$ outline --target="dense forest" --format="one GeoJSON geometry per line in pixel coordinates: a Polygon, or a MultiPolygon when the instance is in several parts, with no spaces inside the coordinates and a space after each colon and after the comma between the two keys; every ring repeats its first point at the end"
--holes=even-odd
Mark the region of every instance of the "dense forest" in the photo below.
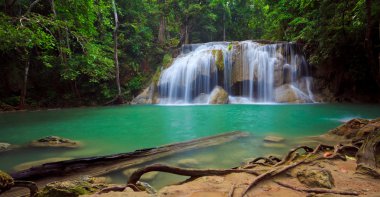
{"type": "Polygon", "coordinates": [[[329,83],[317,83],[320,87],[327,86],[336,95],[377,95],[380,91],[380,1],[360,0],[333,1],[329,0],[66,0],[62,1],[46,0],[2,0],[0,4],[0,79],[0,104],[4,110],[45,107],[60,107],[104,104],[111,101],[128,102],[142,90],[154,77],[156,71],[170,63],[182,44],[216,41],[263,40],[296,42],[302,47],[317,78],[321,78],[329,83]]]}

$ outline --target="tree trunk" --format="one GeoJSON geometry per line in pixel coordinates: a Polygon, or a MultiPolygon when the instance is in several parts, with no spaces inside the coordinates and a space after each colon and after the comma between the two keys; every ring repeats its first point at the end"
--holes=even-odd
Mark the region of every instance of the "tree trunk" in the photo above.
{"type": "Polygon", "coordinates": [[[160,44],[164,44],[166,39],[165,36],[165,31],[166,33],[165,28],[166,30],[165,18],[166,17],[162,16],[161,15],[159,29],[158,40],[160,44]]]}
{"type": "Polygon", "coordinates": [[[115,25],[113,34],[114,40],[114,57],[116,73],[116,83],[118,92],[117,97],[120,99],[122,99],[121,94],[120,77],[120,71],[118,57],[118,37],[117,33],[118,33],[119,24],[117,10],[115,0],[112,0],[113,9],[114,15],[115,25]]]}
{"type": "Polygon", "coordinates": [[[225,18],[225,11],[224,9],[223,18],[223,41],[226,41],[226,33],[225,18]]]}
{"type": "Polygon", "coordinates": [[[24,80],[21,92],[20,99],[20,103],[19,107],[20,109],[24,109],[25,107],[25,102],[27,90],[27,83],[29,71],[30,63],[30,58],[28,53],[27,56],[27,60],[25,65],[24,74],[24,80]]]}
{"type": "Polygon", "coordinates": [[[163,8],[164,9],[162,5],[165,3],[165,0],[158,0],[158,4],[162,6],[161,8],[161,12],[159,28],[158,36],[158,40],[160,44],[164,44],[166,39],[165,37],[166,29],[166,20],[163,12],[164,12],[163,8]]]}
{"type": "Polygon", "coordinates": [[[380,88],[380,81],[378,73],[379,73],[379,67],[376,65],[375,58],[373,50],[373,43],[372,38],[373,28],[372,11],[371,13],[372,5],[372,0],[366,0],[366,12],[367,22],[365,38],[365,46],[367,53],[368,64],[369,64],[371,72],[375,81],[378,85],[380,88]]]}
{"type": "Polygon", "coordinates": [[[189,44],[189,39],[188,30],[188,26],[186,23],[185,28],[185,44],[189,44]]]}

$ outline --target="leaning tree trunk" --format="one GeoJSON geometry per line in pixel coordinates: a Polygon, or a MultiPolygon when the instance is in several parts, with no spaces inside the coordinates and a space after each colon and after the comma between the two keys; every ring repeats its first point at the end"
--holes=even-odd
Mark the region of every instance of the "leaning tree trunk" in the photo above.
{"type": "Polygon", "coordinates": [[[372,176],[376,178],[380,178],[380,128],[378,128],[378,129],[370,133],[366,139],[364,141],[356,156],[357,158],[357,173],[364,174],[372,176]]]}
{"type": "Polygon", "coordinates": [[[371,72],[375,81],[380,88],[380,79],[378,74],[380,71],[375,60],[374,50],[372,37],[373,31],[373,27],[372,10],[371,12],[372,6],[372,0],[366,0],[366,12],[367,22],[366,27],[365,42],[365,46],[367,53],[368,63],[370,67],[371,72]]]}
{"type": "MultiPolygon", "coordinates": [[[[161,8],[162,8],[161,13],[162,11],[160,18],[159,30],[158,35],[158,40],[160,44],[164,44],[166,39],[165,37],[166,29],[166,21],[163,11],[164,11],[162,6],[161,8]]],[[[165,3],[165,0],[159,0],[158,2],[161,6],[165,3]]]]}
{"type": "Polygon", "coordinates": [[[25,103],[27,91],[28,73],[29,75],[30,60],[29,53],[28,51],[27,58],[24,70],[24,78],[23,85],[21,90],[20,101],[19,107],[20,109],[24,109],[25,107],[25,103]]]}
{"type": "Polygon", "coordinates": [[[118,33],[119,24],[117,10],[115,0],[112,0],[112,3],[114,15],[115,25],[113,34],[114,40],[114,57],[116,73],[116,83],[118,92],[116,102],[119,103],[123,103],[122,95],[121,94],[120,75],[120,71],[118,57],[118,37],[117,33],[118,33]]]}

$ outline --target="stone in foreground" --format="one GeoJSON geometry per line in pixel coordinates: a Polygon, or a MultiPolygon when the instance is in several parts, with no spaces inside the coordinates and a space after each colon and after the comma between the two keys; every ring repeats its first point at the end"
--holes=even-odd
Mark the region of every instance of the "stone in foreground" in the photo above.
{"type": "Polygon", "coordinates": [[[334,180],[330,171],[325,169],[313,168],[310,169],[308,168],[297,172],[297,177],[300,182],[310,187],[325,188],[326,188],[330,189],[334,187],[334,180]]]}

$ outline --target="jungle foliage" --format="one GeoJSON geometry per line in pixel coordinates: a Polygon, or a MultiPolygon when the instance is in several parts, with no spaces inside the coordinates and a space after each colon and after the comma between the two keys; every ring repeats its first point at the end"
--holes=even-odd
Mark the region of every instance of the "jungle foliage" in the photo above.
{"type": "MultiPolygon", "coordinates": [[[[350,0],[344,1],[318,0],[115,0],[119,24],[117,31],[117,56],[120,63],[120,80],[123,97],[127,100],[132,99],[149,81],[158,68],[167,64],[166,59],[183,44],[226,40],[226,41],[266,39],[297,42],[304,48],[310,63],[316,67],[327,66],[336,68],[334,72],[344,71],[354,85],[372,83],[377,91],[380,83],[379,66],[380,52],[380,2],[369,0],[350,0]]],[[[20,108],[29,107],[46,107],[92,105],[103,104],[118,94],[115,78],[114,39],[115,19],[112,0],[2,0],[0,4],[0,103],[20,108]]]]}

